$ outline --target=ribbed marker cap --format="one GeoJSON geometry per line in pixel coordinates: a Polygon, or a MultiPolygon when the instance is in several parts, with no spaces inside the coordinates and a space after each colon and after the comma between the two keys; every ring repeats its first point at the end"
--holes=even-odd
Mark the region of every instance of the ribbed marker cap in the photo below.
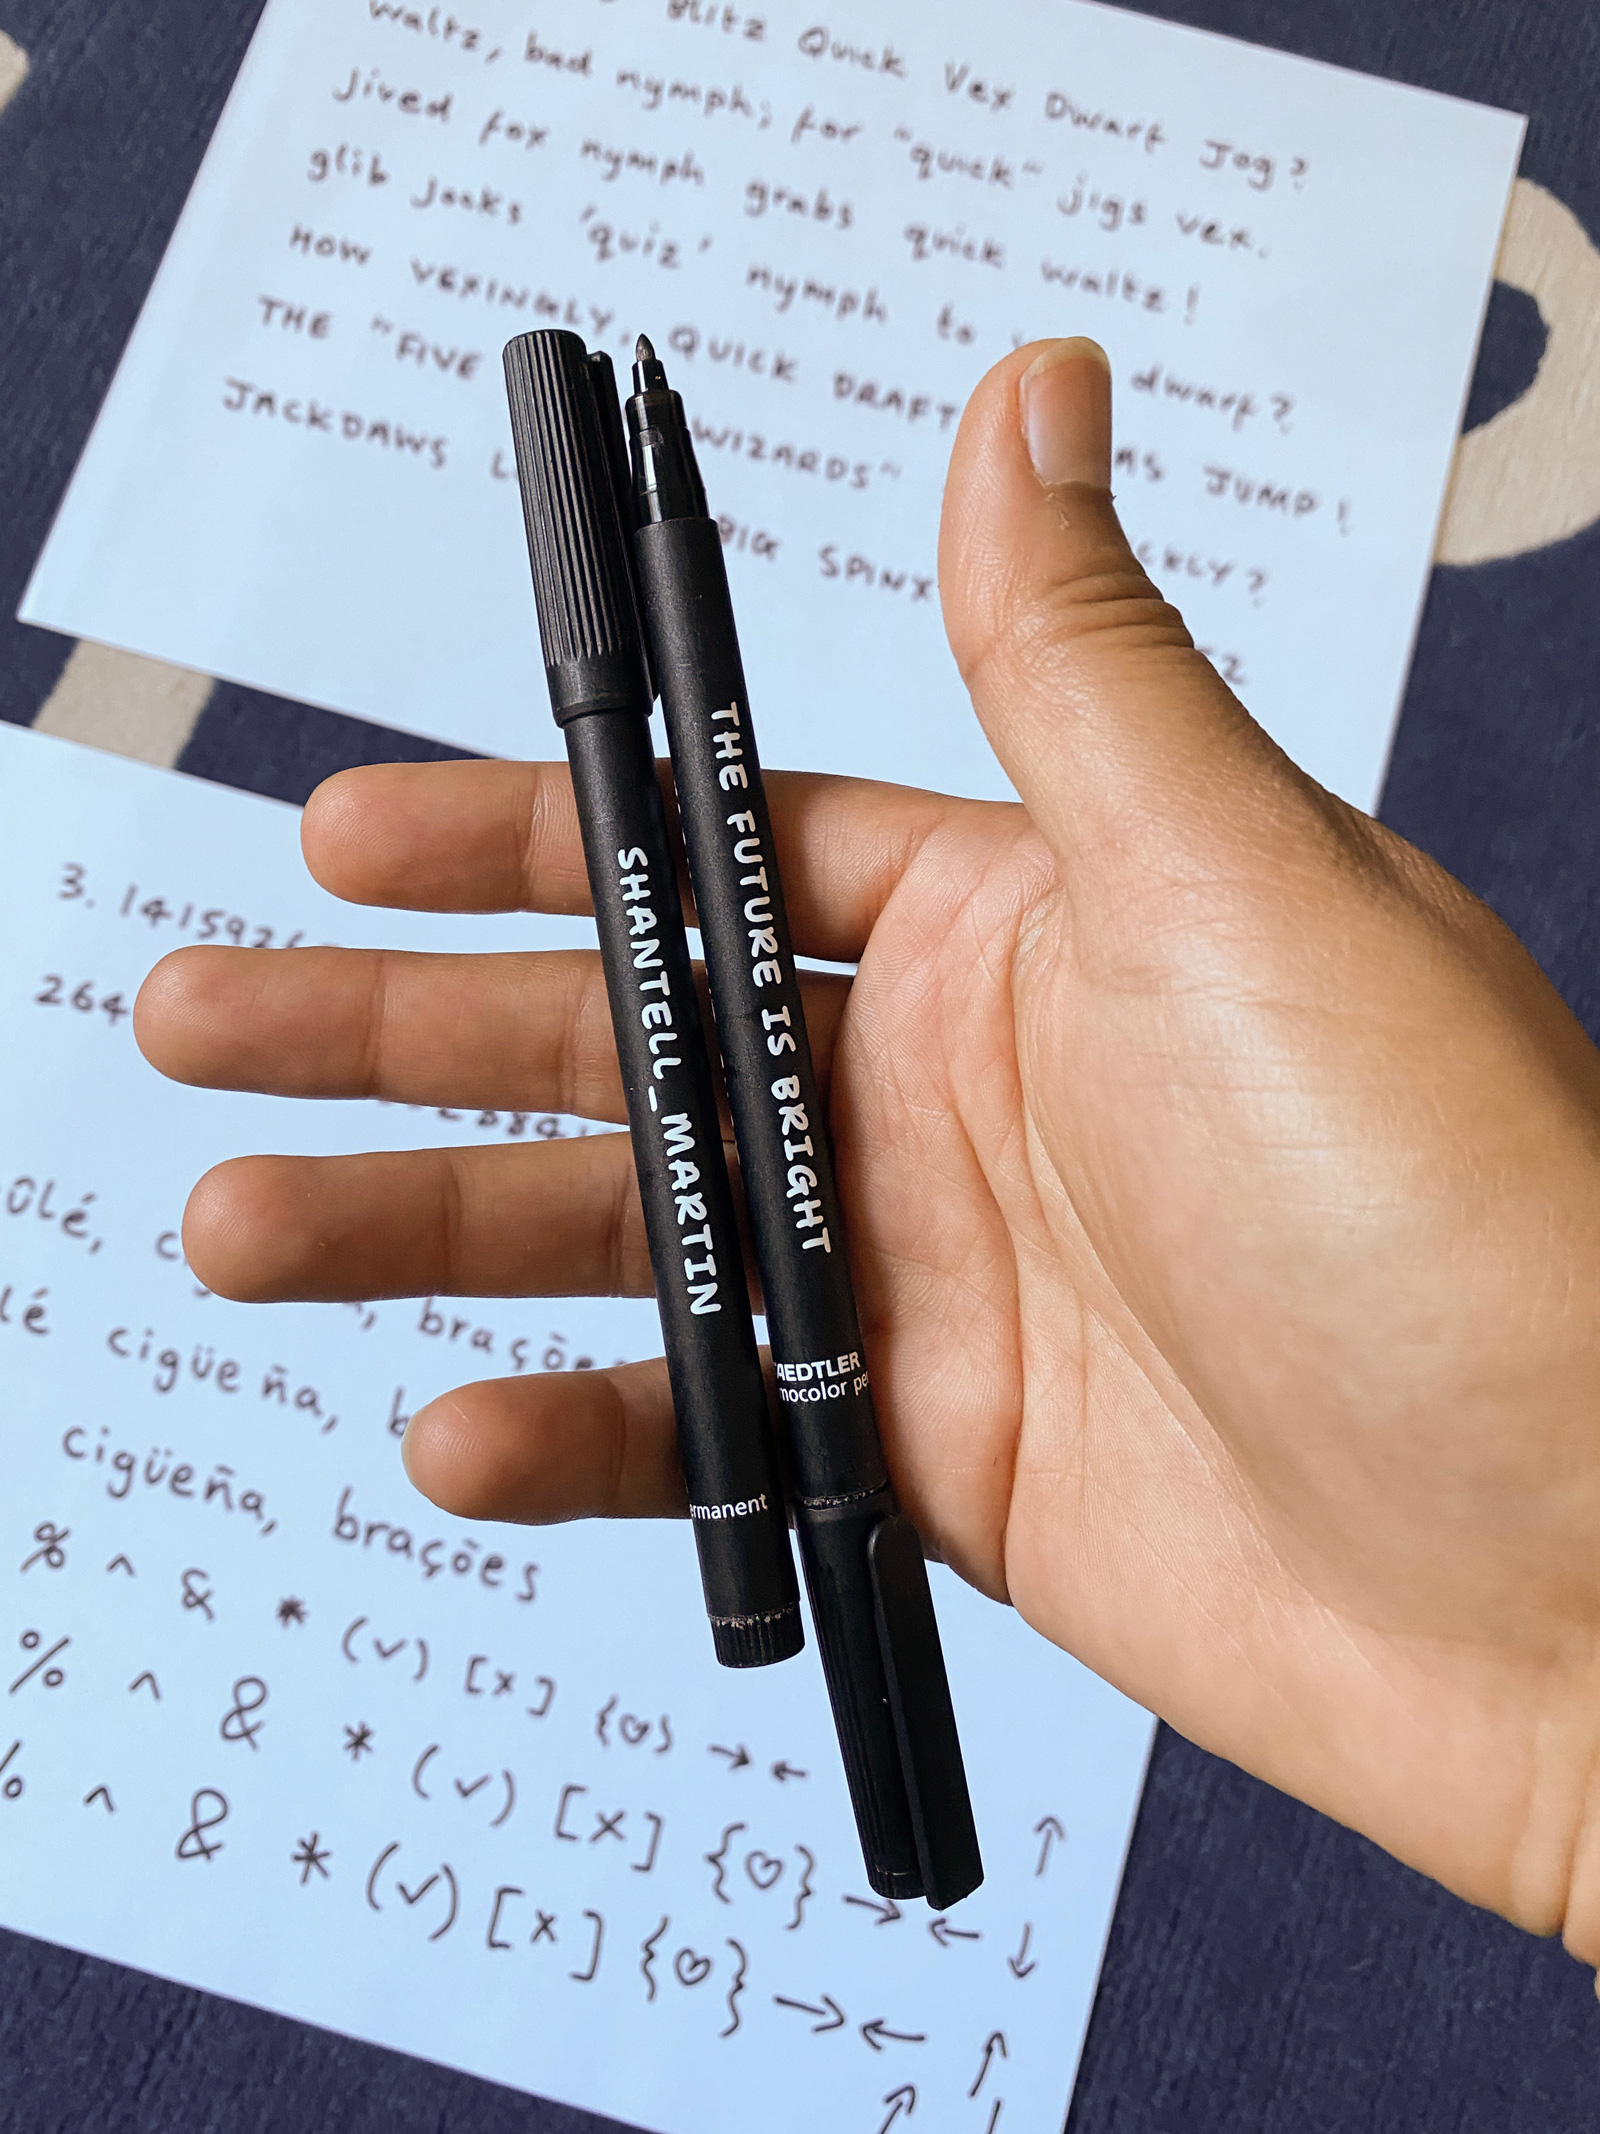
{"type": "Polygon", "coordinates": [[[804,1649],[805,1638],[798,1600],[786,1607],[760,1615],[737,1618],[710,1617],[715,1654],[719,1664],[731,1668],[753,1668],[774,1664],[793,1657],[804,1649]]]}
{"type": "Polygon", "coordinates": [[[539,623],[553,711],[559,725],[584,712],[627,708],[648,716],[650,697],[623,532],[587,351],[579,336],[566,331],[541,331],[518,337],[506,346],[503,357],[539,623]]]}

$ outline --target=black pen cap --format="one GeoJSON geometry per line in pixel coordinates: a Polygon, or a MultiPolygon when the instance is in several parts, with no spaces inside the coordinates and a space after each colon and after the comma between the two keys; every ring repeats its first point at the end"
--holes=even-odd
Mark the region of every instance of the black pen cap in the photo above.
{"type": "Polygon", "coordinates": [[[598,350],[589,352],[588,361],[614,493],[623,530],[648,693],[653,701],[658,693],[652,669],[650,644],[637,572],[632,563],[634,533],[638,522],[633,480],[614,365],[608,353],[598,350]]]}
{"type": "Polygon", "coordinates": [[[508,342],[503,357],[542,644],[554,716],[560,725],[588,711],[635,710],[648,715],[651,697],[625,534],[588,352],[577,334],[557,330],[530,333],[508,342]]]}
{"type": "Polygon", "coordinates": [[[869,1536],[868,1552],[878,1632],[923,1893],[941,1912],[971,1893],[983,1881],[983,1867],[922,1546],[913,1524],[900,1513],[884,1519],[869,1536]]]}

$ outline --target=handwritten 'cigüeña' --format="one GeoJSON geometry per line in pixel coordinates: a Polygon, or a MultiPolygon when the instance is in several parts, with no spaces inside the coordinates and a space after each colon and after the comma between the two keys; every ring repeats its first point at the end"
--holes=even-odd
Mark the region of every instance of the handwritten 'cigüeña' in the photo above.
{"type": "Polygon", "coordinates": [[[110,1427],[102,1424],[96,1433],[89,1426],[72,1425],[61,1438],[61,1454],[92,1479],[103,1481],[104,1496],[117,1503],[128,1502],[138,1488],[216,1515],[253,1520],[262,1539],[276,1531],[277,1519],[269,1516],[265,1491],[241,1479],[233,1465],[219,1460],[207,1464],[202,1456],[181,1457],[171,1446],[155,1445],[142,1455],[129,1446],[115,1444],[110,1427]]]}
{"type": "MultiPolygon", "coordinates": [[[[121,1362],[137,1365],[155,1393],[165,1398],[181,1385],[196,1385],[227,1398],[249,1393],[256,1380],[256,1371],[232,1357],[221,1357],[212,1343],[195,1343],[185,1356],[184,1343],[164,1340],[150,1325],[138,1331],[131,1324],[118,1324],[107,1333],[104,1348],[121,1362]]],[[[339,1418],[318,1388],[307,1380],[292,1388],[290,1369],[275,1361],[260,1372],[258,1399],[313,1421],[324,1436],[336,1429],[339,1418]]]]}

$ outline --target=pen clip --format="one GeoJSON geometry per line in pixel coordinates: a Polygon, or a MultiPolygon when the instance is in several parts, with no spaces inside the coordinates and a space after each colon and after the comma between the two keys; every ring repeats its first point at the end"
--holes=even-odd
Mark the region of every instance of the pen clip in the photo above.
{"type": "Polygon", "coordinates": [[[878,1633],[924,1895],[941,1912],[975,1890],[983,1879],[982,1862],[921,1541],[911,1521],[898,1512],[880,1522],[869,1536],[868,1551],[878,1633]]]}
{"type": "Polygon", "coordinates": [[[633,480],[621,410],[620,394],[611,357],[602,349],[588,352],[589,370],[611,482],[623,535],[623,547],[636,615],[648,689],[653,701],[658,694],[634,554],[634,534],[638,522],[633,480]]]}

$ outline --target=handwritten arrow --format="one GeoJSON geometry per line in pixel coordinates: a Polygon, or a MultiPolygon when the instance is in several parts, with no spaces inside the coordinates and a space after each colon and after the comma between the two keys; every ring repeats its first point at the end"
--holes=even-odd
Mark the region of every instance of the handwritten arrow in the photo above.
{"type": "Polygon", "coordinates": [[[875,1924],[880,1926],[898,1921],[903,1915],[899,1907],[891,1900],[879,1900],[851,1895],[844,1895],[843,1903],[872,1911],[876,1914],[875,1924]]]}
{"type": "Polygon", "coordinates": [[[1021,1943],[1018,1952],[1007,1960],[1008,1966],[1014,1977],[1020,1980],[1026,1977],[1037,1967],[1036,1960],[1028,1959],[1027,1954],[1031,1939],[1031,1924],[1025,1924],[1021,1943]]]}
{"type": "Polygon", "coordinates": [[[997,2031],[990,2034],[984,2043],[982,2063],[974,2082],[968,2092],[969,2098],[976,2098],[989,2071],[992,2060],[997,2052],[1002,2059],[1010,2057],[1004,2034],[997,2031]]]}
{"type": "Polygon", "coordinates": [[[711,1744],[708,1752],[728,1759],[730,1771],[741,1769],[749,1765],[751,1760],[748,1750],[741,1743],[736,1750],[711,1744]]]}
{"type": "Polygon", "coordinates": [[[777,1781],[784,1782],[790,1779],[805,1779],[809,1776],[808,1772],[797,1768],[781,1760],[772,1766],[771,1775],[777,1781]]]}
{"type": "Polygon", "coordinates": [[[907,2084],[892,2091],[884,2097],[883,2102],[891,2108],[878,2134],[888,2134],[902,2111],[909,2117],[915,2111],[917,2094],[914,2086],[907,2084]]]}
{"type": "Polygon", "coordinates": [[[929,1931],[941,1947],[948,1947],[952,1940],[978,1941],[981,1937],[977,1931],[956,1929],[945,1917],[941,1916],[930,1922],[929,1931]]]}
{"type": "Polygon", "coordinates": [[[882,2051],[885,2041],[904,2042],[926,2042],[926,2034],[914,2034],[896,2033],[886,2027],[884,2019],[873,2019],[860,2027],[861,2036],[876,2051],[882,2051]]]}
{"type": "Polygon", "coordinates": [[[1037,1878],[1044,1875],[1052,1844],[1056,1840],[1065,1841],[1066,1833],[1060,1821],[1052,1815],[1046,1815],[1034,1827],[1034,1835],[1042,1835],[1043,1840],[1035,1873],[1037,1878]]]}
{"type": "Polygon", "coordinates": [[[779,1996],[774,1996],[775,2004],[823,2019],[812,2025],[812,2034],[822,2034],[842,2027],[847,2020],[843,2011],[831,1997],[825,1994],[821,1998],[825,2006],[820,2007],[779,1996]]]}

